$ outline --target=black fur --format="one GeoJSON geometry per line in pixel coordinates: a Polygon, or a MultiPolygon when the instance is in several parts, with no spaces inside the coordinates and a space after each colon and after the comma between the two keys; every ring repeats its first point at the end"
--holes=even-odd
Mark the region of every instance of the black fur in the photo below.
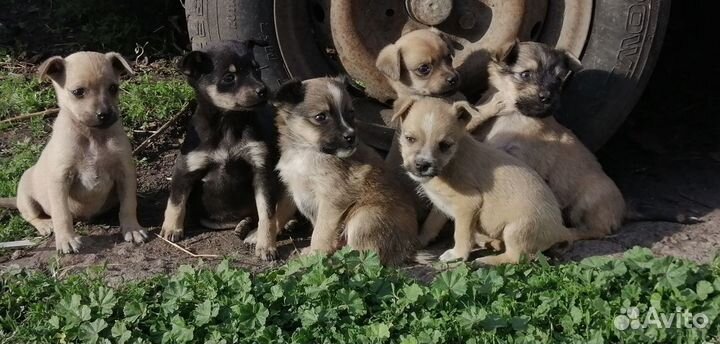
{"type": "Polygon", "coordinates": [[[274,112],[266,105],[267,95],[259,97],[253,108],[227,109],[216,106],[208,89],[214,85],[218,92],[229,94],[243,88],[264,88],[251,48],[261,44],[255,41],[242,42],[227,41],[212,46],[206,50],[192,52],[183,58],[179,67],[187,77],[196,94],[198,105],[187,130],[186,136],[175,164],[170,192],[170,202],[177,204],[189,196],[188,205],[191,214],[214,222],[227,223],[238,222],[249,216],[257,218],[255,200],[256,191],[264,193],[268,204],[265,208],[272,213],[281,192],[280,181],[274,169],[279,157],[277,145],[277,133],[274,123],[274,112]],[[234,83],[223,83],[222,78],[226,76],[231,65],[235,75],[234,83]],[[198,156],[207,158],[202,163],[198,163],[198,156]]]}

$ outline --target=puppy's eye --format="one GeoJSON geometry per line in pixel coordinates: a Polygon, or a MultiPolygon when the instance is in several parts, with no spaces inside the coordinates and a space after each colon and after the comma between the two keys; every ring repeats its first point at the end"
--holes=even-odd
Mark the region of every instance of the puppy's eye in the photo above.
{"type": "Polygon", "coordinates": [[[71,91],[71,93],[77,98],[82,98],[85,94],[85,88],[78,88],[71,91]]]}
{"type": "Polygon", "coordinates": [[[519,73],[518,74],[521,80],[527,80],[529,79],[531,75],[530,71],[523,71],[519,73]]]}
{"type": "Polygon", "coordinates": [[[117,84],[112,84],[111,86],[110,84],[108,91],[113,95],[117,94],[119,90],[119,88],[117,84]]]}
{"type": "Polygon", "coordinates": [[[416,142],[416,138],[408,135],[407,136],[406,134],[405,139],[408,143],[412,143],[411,144],[416,142]]]}
{"type": "Polygon", "coordinates": [[[222,83],[226,84],[230,84],[235,82],[235,78],[236,78],[235,74],[231,73],[226,73],[222,78],[222,83]]]}
{"type": "Polygon", "coordinates": [[[439,148],[441,152],[447,152],[453,145],[453,143],[448,141],[441,141],[439,144],[439,148]]]}
{"type": "Polygon", "coordinates": [[[327,120],[327,115],[324,113],[320,113],[316,115],[315,115],[314,119],[318,122],[321,123],[327,120]]]}
{"type": "Polygon", "coordinates": [[[432,70],[432,66],[431,66],[427,64],[421,64],[417,69],[418,74],[425,76],[429,74],[432,70]]]}

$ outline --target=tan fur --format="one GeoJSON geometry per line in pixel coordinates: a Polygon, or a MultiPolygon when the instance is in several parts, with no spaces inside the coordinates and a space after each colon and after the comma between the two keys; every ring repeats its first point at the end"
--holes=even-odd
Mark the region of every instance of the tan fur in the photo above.
{"type": "Polygon", "coordinates": [[[559,207],[552,193],[539,176],[522,162],[485,144],[475,141],[464,129],[471,116],[465,110],[465,105],[436,98],[425,98],[415,102],[404,112],[395,115],[402,119],[401,134],[401,149],[404,165],[412,178],[419,183],[423,191],[437,208],[455,220],[454,247],[443,254],[440,259],[446,261],[458,259],[467,260],[474,244],[484,238],[474,235],[479,233],[496,240],[503,240],[506,249],[502,254],[478,258],[479,263],[491,265],[506,263],[516,263],[525,255],[531,257],[559,242],[572,241],[575,237],[573,231],[563,226],[559,207]],[[418,172],[415,163],[427,160],[433,163],[428,175],[418,172]]]}
{"type": "MultiPolygon", "coordinates": [[[[387,46],[379,53],[376,63],[377,68],[385,75],[387,80],[398,95],[394,105],[393,114],[406,103],[422,96],[449,96],[457,100],[463,100],[464,96],[456,91],[460,84],[459,75],[452,65],[453,49],[450,42],[443,33],[433,28],[410,31],[403,35],[394,43],[387,46]],[[432,65],[432,72],[427,76],[422,76],[417,73],[417,67],[423,64],[432,65]],[[457,83],[453,85],[448,84],[446,79],[452,76],[458,77],[457,83]]],[[[439,212],[428,209],[427,201],[415,194],[414,201],[416,211],[423,223],[423,227],[432,232],[439,232],[448,220],[439,212]]],[[[385,161],[393,168],[406,192],[414,189],[414,183],[404,174],[401,166],[402,162],[397,139],[394,138],[385,161]]],[[[388,117],[387,124],[396,128],[396,124],[390,122],[388,117]]],[[[421,244],[425,247],[428,243],[421,239],[421,244]]]]}
{"type": "MultiPolygon", "coordinates": [[[[596,238],[605,236],[617,230],[621,225],[625,212],[625,203],[621,193],[615,184],[605,173],[595,157],[570,130],[558,123],[552,116],[541,118],[525,116],[514,105],[518,97],[528,96],[528,93],[537,92],[536,88],[524,87],[520,91],[510,75],[502,73],[498,60],[491,62],[489,69],[491,90],[487,97],[488,101],[477,108],[482,112],[496,112],[498,117],[484,125],[477,123],[473,134],[476,138],[504,151],[519,159],[534,169],[549,185],[559,202],[568,225],[576,228],[580,234],[587,238],[596,238]],[[499,102],[502,110],[497,110],[499,102]]],[[[517,65],[513,68],[530,70],[537,68],[536,55],[542,52],[521,46],[517,65]]]]}
{"type": "Polygon", "coordinates": [[[453,48],[438,30],[423,29],[409,32],[402,36],[394,43],[387,46],[380,51],[376,61],[376,67],[384,74],[399,98],[404,96],[413,95],[431,96],[452,93],[458,89],[460,83],[459,75],[452,65],[453,48]],[[428,65],[432,70],[426,75],[418,74],[418,68],[422,65],[428,65]],[[457,81],[454,85],[446,82],[449,77],[457,77],[457,81]]]}
{"type": "MultiPolygon", "coordinates": [[[[331,102],[337,101],[327,85],[331,83],[335,87],[343,87],[337,81],[327,78],[304,80],[305,94],[301,105],[279,104],[278,124],[280,135],[281,157],[277,167],[298,208],[312,223],[314,228],[308,252],[332,252],[345,243],[355,250],[369,250],[377,252],[383,264],[398,265],[414,251],[417,238],[417,225],[415,213],[407,194],[402,192],[380,156],[368,146],[358,142],[353,154],[339,151],[335,154],[323,153],[318,147],[318,141],[333,133],[312,124],[305,116],[331,111],[331,102]]],[[[349,95],[343,90],[341,104],[344,111],[349,111],[350,103],[349,95]]]]}
{"type": "Polygon", "coordinates": [[[53,56],[40,67],[41,77],[48,76],[52,79],[57,95],[60,111],[54,124],[52,134],[35,165],[26,171],[21,178],[18,188],[17,205],[21,215],[43,235],[55,232],[57,250],[64,253],[77,252],[81,246],[80,237],[73,231],[73,221],[77,219],[88,219],[101,213],[120,203],[119,218],[125,241],[143,242],[147,235],[144,229],[138,224],[136,214],[136,174],[129,141],[119,120],[106,129],[91,127],[98,124],[96,114],[102,107],[109,107],[117,111],[118,102],[117,95],[108,91],[108,86],[118,83],[120,74],[131,70],[126,62],[116,53],[103,54],[91,52],[79,52],[64,58],[53,56]],[[80,87],[86,88],[85,94],[80,100],[69,92],[80,87]]]}

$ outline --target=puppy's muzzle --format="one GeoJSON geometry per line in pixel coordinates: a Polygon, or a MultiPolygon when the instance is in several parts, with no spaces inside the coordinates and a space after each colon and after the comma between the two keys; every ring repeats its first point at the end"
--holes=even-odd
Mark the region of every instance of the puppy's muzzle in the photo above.
{"type": "Polygon", "coordinates": [[[415,160],[414,166],[415,174],[420,177],[430,178],[436,176],[436,170],[433,162],[425,159],[420,158],[415,160]]]}
{"type": "Polygon", "coordinates": [[[97,123],[98,123],[95,127],[103,129],[108,128],[111,126],[118,120],[119,116],[113,111],[102,111],[96,113],[97,123]]]}

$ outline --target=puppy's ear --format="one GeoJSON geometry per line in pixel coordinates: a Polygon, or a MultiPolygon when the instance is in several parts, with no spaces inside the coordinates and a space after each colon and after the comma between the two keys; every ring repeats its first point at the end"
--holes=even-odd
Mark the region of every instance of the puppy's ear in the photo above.
{"type": "Polygon", "coordinates": [[[469,123],[473,116],[477,111],[469,102],[465,101],[458,101],[452,104],[454,109],[456,118],[459,120],[464,127],[469,123]]]}
{"type": "Polygon", "coordinates": [[[178,65],[179,70],[185,75],[190,78],[194,79],[204,74],[210,73],[213,69],[212,59],[210,57],[207,53],[200,51],[192,51],[183,57],[180,61],[178,65]]]}
{"type": "Polygon", "coordinates": [[[276,93],[273,102],[272,100],[273,105],[278,106],[285,104],[295,105],[300,103],[304,100],[305,94],[305,87],[300,80],[296,79],[291,79],[280,86],[276,93]]]}
{"type": "Polygon", "coordinates": [[[499,63],[503,63],[509,66],[516,63],[519,55],[519,40],[515,39],[512,43],[508,44],[495,52],[492,57],[493,62],[499,63]]]}
{"type": "Polygon", "coordinates": [[[447,47],[449,51],[450,55],[454,57],[455,55],[454,41],[450,38],[450,36],[441,31],[434,27],[432,27],[428,30],[436,34],[443,40],[447,47]]]}
{"type": "Polygon", "coordinates": [[[563,49],[562,53],[563,53],[566,65],[569,67],[570,71],[575,72],[582,70],[582,64],[580,60],[573,54],[571,52],[565,51],[563,49]]]}
{"type": "Polygon", "coordinates": [[[61,85],[63,84],[65,71],[65,63],[64,59],[60,56],[53,56],[45,61],[41,64],[38,70],[38,75],[41,80],[47,77],[61,85]]]}
{"type": "Polygon", "coordinates": [[[268,42],[264,40],[254,39],[251,39],[243,41],[243,44],[250,50],[251,50],[256,46],[262,47],[266,47],[269,46],[269,42],[268,42]]]}
{"type": "Polygon", "coordinates": [[[412,97],[405,97],[395,100],[393,107],[394,112],[388,123],[389,127],[396,129],[400,128],[402,123],[408,114],[411,108],[415,101],[412,97]]]}
{"type": "Polygon", "coordinates": [[[126,74],[130,74],[130,75],[134,74],[133,71],[128,63],[119,53],[115,52],[109,52],[105,54],[106,58],[110,61],[115,71],[118,76],[126,74]]]}
{"type": "Polygon", "coordinates": [[[376,66],[384,75],[392,80],[396,81],[400,79],[401,67],[401,61],[400,50],[398,46],[394,44],[390,44],[381,50],[377,58],[376,62],[376,66]]]}

